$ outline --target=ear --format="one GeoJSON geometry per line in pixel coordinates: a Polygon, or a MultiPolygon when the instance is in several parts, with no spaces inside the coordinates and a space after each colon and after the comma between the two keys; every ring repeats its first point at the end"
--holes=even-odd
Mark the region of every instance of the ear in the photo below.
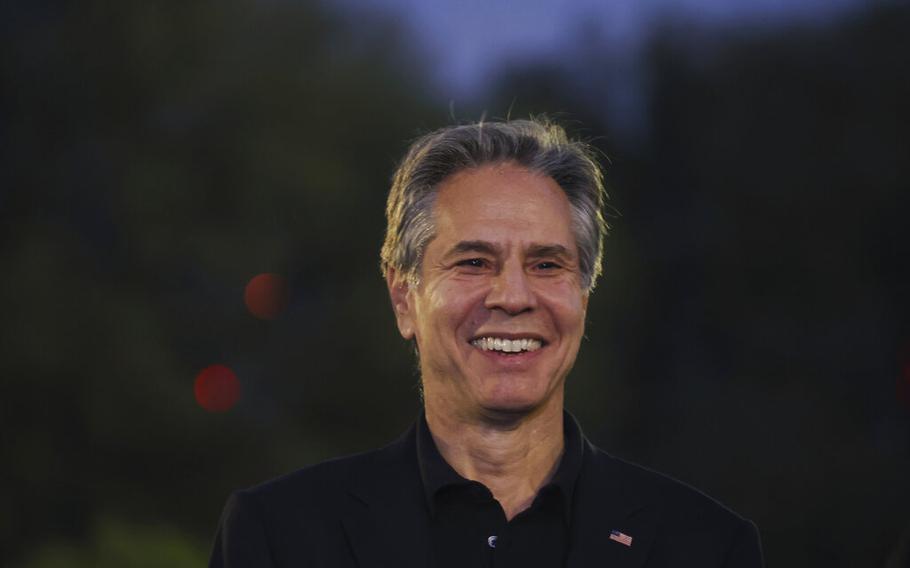
{"type": "Polygon", "coordinates": [[[409,340],[415,338],[415,328],[413,299],[410,294],[410,286],[405,277],[392,268],[387,268],[386,280],[394,313],[400,333],[404,339],[409,340]]]}

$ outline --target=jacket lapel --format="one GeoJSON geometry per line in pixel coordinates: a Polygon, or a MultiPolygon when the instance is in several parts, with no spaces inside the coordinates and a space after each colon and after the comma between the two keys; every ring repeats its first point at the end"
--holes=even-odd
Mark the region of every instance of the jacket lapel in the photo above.
{"type": "Polygon", "coordinates": [[[413,425],[399,440],[375,454],[374,467],[361,469],[350,484],[348,509],[342,520],[352,550],[359,568],[425,568],[429,557],[428,536],[428,515],[416,461],[415,429],[413,425]]]}
{"type": "Polygon", "coordinates": [[[584,464],[577,483],[573,507],[573,518],[568,556],[566,564],[567,568],[588,568],[599,567],[622,568],[637,568],[645,563],[652,543],[658,522],[657,507],[653,505],[653,496],[643,492],[624,475],[616,460],[593,446],[586,439],[584,464]],[[630,542],[624,537],[631,537],[630,542]]]}

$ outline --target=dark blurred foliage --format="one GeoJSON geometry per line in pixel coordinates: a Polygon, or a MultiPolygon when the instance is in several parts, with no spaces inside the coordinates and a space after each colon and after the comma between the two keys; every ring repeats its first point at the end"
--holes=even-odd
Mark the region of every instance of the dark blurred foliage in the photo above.
{"type": "Polygon", "coordinates": [[[2,206],[3,325],[2,344],[4,463],[2,549],[9,556],[27,551],[51,536],[87,539],[101,514],[146,523],[173,523],[201,542],[209,539],[228,487],[250,483],[341,451],[380,443],[409,421],[416,409],[408,352],[395,338],[375,260],[382,235],[386,179],[408,140],[426,120],[419,85],[392,28],[377,29],[374,37],[354,39],[344,23],[313,9],[290,3],[200,2],[169,4],[101,3],[91,6],[25,4],[7,9],[4,66],[4,202],[2,206]],[[229,364],[243,380],[244,404],[228,415],[209,415],[196,406],[192,394],[194,374],[211,363],[229,364]],[[285,273],[293,286],[293,301],[282,320],[268,324],[246,315],[241,295],[248,279],[264,270],[285,273]]]}
{"type": "MultiPolygon", "coordinates": [[[[377,264],[389,174],[412,136],[451,122],[448,105],[435,103],[415,50],[389,20],[358,21],[294,2],[64,3],[6,3],[0,10],[2,33],[2,186],[0,190],[0,423],[3,432],[0,534],[0,564],[34,566],[201,566],[221,507],[229,491],[329,457],[376,447],[395,436],[416,415],[418,400],[411,354],[396,333],[377,264]],[[194,375],[215,363],[231,366],[242,383],[242,402],[226,414],[207,413],[193,401],[194,375]],[[290,282],[290,303],[281,318],[265,322],[249,316],[243,304],[244,285],[262,271],[285,274],[290,282]]],[[[548,112],[606,152],[613,208],[605,274],[591,301],[587,339],[568,388],[568,404],[594,441],[610,451],[674,475],[705,490],[760,524],[770,566],[883,566],[910,518],[910,410],[894,396],[902,365],[910,365],[907,280],[910,92],[910,11],[896,7],[874,9],[823,27],[715,30],[671,19],[655,34],[647,56],[647,120],[635,142],[617,135],[607,117],[611,59],[592,34],[570,61],[511,67],[483,98],[454,113],[460,119],[548,112]]]]}

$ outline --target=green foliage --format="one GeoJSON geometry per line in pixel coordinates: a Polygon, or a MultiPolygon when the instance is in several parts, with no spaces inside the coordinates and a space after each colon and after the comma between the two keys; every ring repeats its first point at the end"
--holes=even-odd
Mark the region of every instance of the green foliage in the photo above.
{"type": "Polygon", "coordinates": [[[77,544],[61,540],[48,542],[41,545],[20,564],[19,568],[158,568],[165,566],[172,568],[198,568],[207,565],[208,544],[191,540],[175,527],[136,525],[107,517],[99,522],[87,541],[77,544]]]}

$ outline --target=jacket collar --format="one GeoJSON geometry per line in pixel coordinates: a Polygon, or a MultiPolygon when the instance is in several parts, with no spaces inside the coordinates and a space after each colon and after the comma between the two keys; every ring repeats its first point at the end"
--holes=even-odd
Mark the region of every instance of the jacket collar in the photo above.
{"type": "MultiPolygon", "coordinates": [[[[421,412],[416,423],[416,447],[418,466],[430,516],[435,516],[436,495],[443,487],[472,483],[460,475],[442,457],[433,439],[427,423],[425,413],[421,412]]],[[[551,480],[540,490],[557,489],[562,500],[566,524],[571,525],[573,497],[576,481],[580,472],[584,454],[584,440],[579,426],[575,418],[568,411],[563,412],[564,449],[560,462],[551,480]]]]}

